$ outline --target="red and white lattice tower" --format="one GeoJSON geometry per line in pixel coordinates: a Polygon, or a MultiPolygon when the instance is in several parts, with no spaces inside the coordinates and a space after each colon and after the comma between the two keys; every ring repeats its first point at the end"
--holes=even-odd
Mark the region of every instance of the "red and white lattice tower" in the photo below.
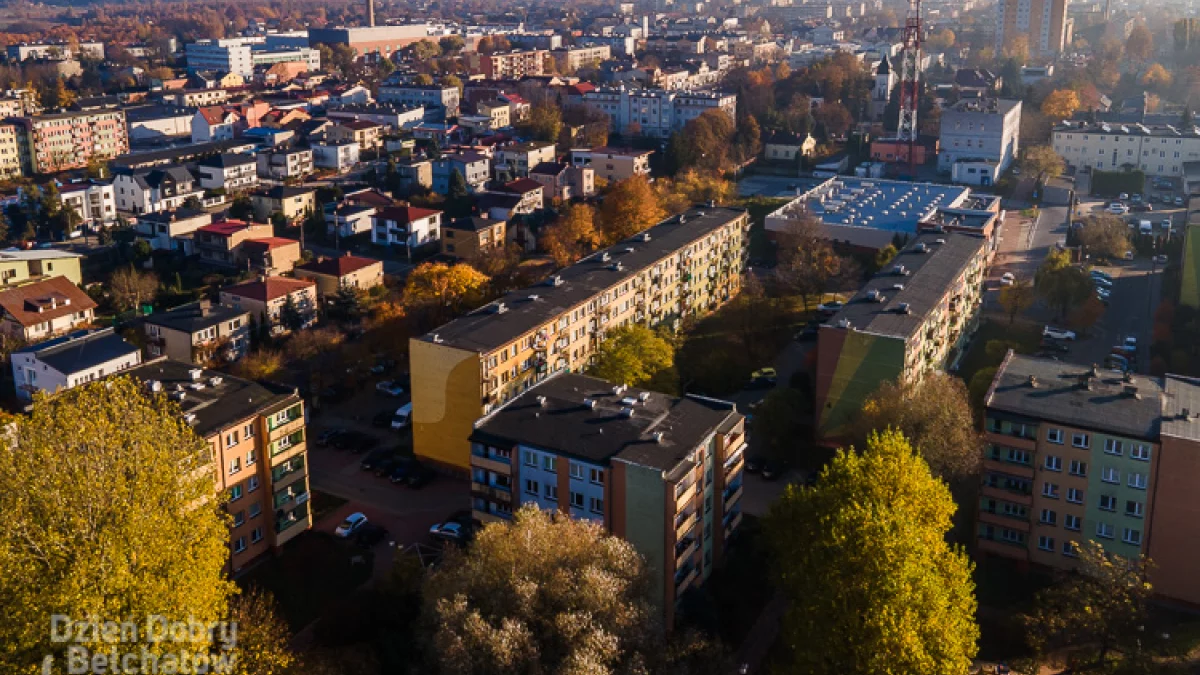
{"type": "Polygon", "coordinates": [[[899,115],[897,131],[897,139],[908,144],[909,163],[912,168],[915,164],[915,148],[919,137],[917,117],[920,90],[919,85],[920,59],[922,36],[920,0],[909,0],[909,7],[905,22],[903,50],[901,54],[901,61],[899,87],[899,115]]]}

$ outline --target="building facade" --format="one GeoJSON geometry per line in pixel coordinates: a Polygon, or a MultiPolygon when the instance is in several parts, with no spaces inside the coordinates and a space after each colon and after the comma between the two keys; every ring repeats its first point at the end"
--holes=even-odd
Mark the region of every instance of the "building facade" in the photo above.
{"type": "Polygon", "coordinates": [[[1001,0],[997,4],[995,39],[995,51],[1000,54],[1016,37],[1023,36],[1027,39],[1030,54],[1037,56],[1056,56],[1068,46],[1072,37],[1072,21],[1066,14],[1066,0],[1001,0]]]}
{"type": "Polygon", "coordinates": [[[96,330],[81,330],[50,340],[16,350],[10,355],[17,399],[25,404],[32,403],[35,393],[54,394],[133,367],[141,363],[141,351],[137,346],[127,342],[111,328],[96,330]]]}
{"type": "Polygon", "coordinates": [[[125,117],[122,110],[97,110],[97,111],[50,114],[12,118],[18,126],[18,139],[23,171],[27,174],[42,174],[87,167],[92,160],[106,160],[130,152],[125,117]]]}
{"type": "Polygon", "coordinates": [[[82,223],[90,226],[107,225],[112,223],[117,219],[115,192],[114,186],[110,183],[98,181],[86,181],[88,182],[66,184],[59,188],[59,199],[63,208],[71,208],[81,217],[82,223]]]}
{"type": "Polygon", "coordinates": [[[469,470],[468,436],[475,421],[550,375],[564,370],[581,371],[590,363],[607,330],[630,323],[677,328],[684,318],[702,315],[722,305],[739,292],[747,252],[749,217],[745,210],[719,207],[695,208],[652,227],[622,243],[596,253],[537,285],[480,308],[410,342],[410,365],[412,376],[415,451],[420,457],[458,471],[469,470]]]}
{"type": "Polygon", "coordinates": [[[1080,170],[1122,171],[1128,168],[1140,170],[1151,176],[1183,177],[1185,163],[1200,161],[1200,127],[1185,129],[1166,126],[1150,126],[1139,124],[1093,124],[1078,122],[1065,122],[1053,128],[1052,147],[1070,166],[1080,170]]]}
{"type": "Polygon", "coordinates": [[[639,150],[627,148],[599,147],[588,149],[572,149],[571,154],[571,166],[578,169],[591,168],[595,177],[610,183],[630,178],[636,175],[650,176],[650,156],[653,150],[639,150]]]}
{"type": "Polygon", "coordinates": [[[939,171],[953,173],[955,164],[965,162],[990,167],[987,174],[964,174],[963,179],[978,176],[976,180],[955,180],[983,186],[994,185],[1003,172],[1016,161],[1019,151],[1019,136],[1022,105],[1021,100],[996,99],[965,99],[941,111],[938,163],[939,171]]]}
{"type": "Polygon", "coordinates": [[[682,129],[687,122],[710,110],[718,110],[728,115],[731,121],[736,119],[737,98],[736,94],[696,91],[669,91],[658,89],[639,90],[622,88],[602,88],[583,94],[583,105],[609,116],[611,129],[618,134],[638,134],[662,138],[669,137],[671,133],[682,129]]]}
{"type": "Polygon", "coordinates": [[[31,343],[59,336],[91,323],[94,319],[95,302],[66,276],[33,277],[25,282],[6,285],[0,293],[0,308],[3,312],[0,322],[0,330],[11,337],[31,343]]]}
{"type": "Polygon", "coordinates": [[[467,56],[467,61],[472,73],[483,75],[486,79],[497,80],[517,80],[529,76],[541,76],[544,72],[544,65],[548,52],[541,50],[529,50],[487,54],[476,52],[470,52],[467,56]]]}
{"type": "Polygon", "coordinates": [[[198,365],[233,362],[245,355],[249,348],[250,317],[248,312],[201,300],[147,316],[144,323],[147,345],[147,354],[151,357],[165,356],[176,361],[198,365]]]}

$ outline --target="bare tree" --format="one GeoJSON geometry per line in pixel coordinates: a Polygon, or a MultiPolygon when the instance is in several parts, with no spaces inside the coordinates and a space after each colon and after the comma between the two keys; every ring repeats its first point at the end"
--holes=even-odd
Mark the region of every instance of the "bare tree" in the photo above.
{"type": "Polygon", "coordinates": [[[156,295],[159,285],[157,277],[152,273],[140,272],[132,266],[115,271],[110,279],[110,287],[114,303],[120,310],[127,310],[137,307],[145,300],[150,300],[156,295]]]}

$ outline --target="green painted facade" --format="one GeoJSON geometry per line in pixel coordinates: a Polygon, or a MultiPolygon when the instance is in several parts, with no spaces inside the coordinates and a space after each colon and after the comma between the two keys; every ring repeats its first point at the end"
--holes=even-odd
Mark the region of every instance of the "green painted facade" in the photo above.
{"type": "Polygon", "coordinates": [[[897,380],[904,371],[905,357],[905,341],[899,338],[875,335],[851,330],[847,332],[829,386],[824,408],[821,412],[821,436],[836,437],[848,435],[846,425],[851,424],[858,414],[864,401],[877,390],[883,382],[897,380]]]}
{"type": "Polygon", "coordinates": [[[1090,444],[1091,464],[1088,470],[1088,491],[1085,497],[1086,513],[1081,534],[1088,539],[1100,543],[1107,551],[1126,557],[1135,557],[1141,553],[1141,544],[1128,544],[1123,541],[1124,530],[1128,528],[1139,531],[1143,543],[1146,537],[1148,508],[1146,504],[1150,490],[1150,474],[1151,462],[1131,458],[1132,451],[1138,446],[1151,447],[1149,442],[1091,432],[1090,444]],[[1112,539],[1097,536],[1097,525],[1102,522],[1113,527],[1112,539]],[[1127,515],[1127,506],[1130,501],[1142,504],[1142,517],[1127,515]],[[1130,487],[1130,476],[1134,474],[1139,474],[1143,477],[1145,489],[1130,487]],[[1117,482],[1112,483],[1104,481],[1106,469],[1115,469],[1117,482]],[[1111,511],[1101,508],[1102,497],[1111,497],[1114,503],[1111,511]],[[1120,454],[1114,454],[1107,451],[1110,443],[1119,444],[1120,454]]]}
{"type": "Polygon", "coordinates": [[[1182,267],[1182,276],[1180,294],[1180,303],[1193,308],[1200,308],[1200,225],[1188,225],[1186,231],[1182,267]]]}
{"type": "Polygon", "coordinates": [[[666,526],[664,514],[665,485],[661,471],[626,463],[625,482],[626,539],[646,560],[650,571],[651,585],[651,599],[660,610],[665,595],[664,572],[668,564],[665,550],[666,526]]]}

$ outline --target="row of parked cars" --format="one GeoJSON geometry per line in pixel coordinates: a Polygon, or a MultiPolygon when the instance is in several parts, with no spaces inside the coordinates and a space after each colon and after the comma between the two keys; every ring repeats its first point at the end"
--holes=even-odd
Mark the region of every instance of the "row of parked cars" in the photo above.
{"type": "MultiPolygon", "coordinates": [[[[480,521],[474,519],[470,510],[461,510],[454,513],[447,519],[430,527],[429,533],[432,539],[461,544],[469,542],[482,527],[480,521]]],[[[370,522],[368,517],[359,511],[349,515],[335,530],[335,536],[345,539],[352,539],[359,547],[370,548],[387,537],[388,530],[383,526],[370,522]]]]}
{"type": "Polygon", "coordinates": [[[436,471],[408,455],[402,454],[398,449],[378,448],[367,454],[360,463],[360,469],[372,472],[377,476],[389,479],[393,484],[402,484],[414,489],[420,489],[434,480],[437,475],[436,471]]]}

